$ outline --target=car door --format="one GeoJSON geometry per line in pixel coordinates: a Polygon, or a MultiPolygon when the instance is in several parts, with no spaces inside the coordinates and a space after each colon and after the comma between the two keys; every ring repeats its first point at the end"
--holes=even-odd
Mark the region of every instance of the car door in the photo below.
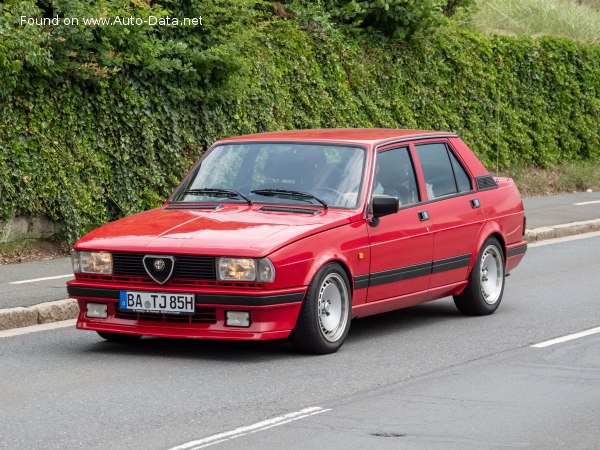
{"type": "Polygon", "coordinates": [[[427,209],[432,222],[433,240],[433,256],[432,273],[429,285],[430,291],[463,281],[467,278],[468,267],[473,256],[474,243],[484,222],[484,215],[479,203],[478,194],[474,191],[472,178],[447,142],[429,142],[421,144],[416,144],[415,148],[423,175],[428,200],[427,209]]]}
{"type": "MultiPolygon", "coordinates": [[[[371,258],[369,284],[367,302],[374,302],[419,293],[425,296],[429,283],[433,245],[433,236],[430,232],[430,220],[422,214],[421,194],[417,180],[412,150],[407,146],[381,149],[376,155],[375,177],[372,188],[373,196],[391,196],[400,198],[399,212],[372,220],[368,227],[371,250],[371,258]]],[[[410,300],[414,303],[416,299],[411,296],[410,300]]]]}

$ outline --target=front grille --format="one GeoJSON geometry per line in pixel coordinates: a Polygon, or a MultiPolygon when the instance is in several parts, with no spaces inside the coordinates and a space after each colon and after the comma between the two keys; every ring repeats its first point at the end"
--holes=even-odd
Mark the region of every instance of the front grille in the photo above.
{"type": "MultiPolygon", "coordinates": [[[[180,286],[209,288],[214,287],[225,288],[230,287],[235,288],[258,289],[263,289],[263,283],[247,282],[236,282],[207,280],[185,279],[175,279],[171,278],[166,285],[169,286],[180,286]]],[[[149,285],[156,286],[156,282],[146,275],[137,277],[133,276],[120,276],[106,275],[88,274],[80,273],[75,276],[79,280],[99,281],[111,283],[149,285]]]]}
{"type": "Polygon", "coordinates": [[[176,315],[156,313],[146,313],[123,310],[116,308],[114,315],[115,318],[135,321],[156,322],[183,323],[191,324],[196,323],[206,323],[213,324],[217,322],[216,315],[216,308],[196,307],[196,312],[192,315],[176,315]]]}
{"type": "MultiPolygon", "coordinates": [[[[174,255],[175,263],[175,267],[171,278],[212,280],[216,280],[215,265],[214,257],[182,255],[174,255]]],[[[148,275],[144,267],[143,260],[145,254],[133,253],[113,253],[113,275],[118,276],[124,276],[147,277],[148,275]]]]}
{"type": "Polygon", "coordinates": [[[113,275],[136,276],[148,276],[143,264],[143,260],[144,254],[126,253],[113,253],[113,275]]]}
{"type": "Polygon", "coordinates": [[[211,279],[209,280],[216,280],[215,263],[215,259],[212,257],[184,256],[175,256],[175,266],[173,278],[211,279]]]}

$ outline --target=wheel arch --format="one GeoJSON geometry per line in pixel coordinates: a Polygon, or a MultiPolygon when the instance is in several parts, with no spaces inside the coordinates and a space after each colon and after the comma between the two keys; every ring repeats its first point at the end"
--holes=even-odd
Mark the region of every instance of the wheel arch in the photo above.
{"type": "Polygon", "coordinates": [[[486,239],[482,242],[482,246],[485,241],[491,237],[495,237],[499,242],[501,245],[503,254],[504,262],[505,267],[506,265],[507,253],[506,244],[505,240],[501,233],[497,232],[495,232],[486,237],[486,239]]]}
{"type": "Polygon", "coordinates": [[[315,263],[312,269],[308,272],[307,280],[308,284],[313,281],[317,274],[322,268],[328,264],[332,263],[336,263],[340,265],[342,269],[345,273],[348,279],[350,293],[353,298],[354,294],[354,289],[353,276],[348,264],[341,258],[333,256],[327,258],[322,258],[315,259],[315,263]]]}
{"type": "Polygon", "coordinates": [[[332,257],[316,259],[310,271],[310,284],[314,281],[318,274],[328,265],[334,263],[341,267],[334,270],[328,269],[329,276],[335,275],[338,279],[342,278],[341,273],[345,274],[348,278],[347,291],[347,296],[344,300],[340,292],[339,306],[340,310],[337,325],[335,322],[331,323],[323,319],[324,315],[329,316],[328,310],[320,308],[319,291],[324,285],[315,284],[310,286],[303,300],[296,324],[290,334],[290,338],[294,346],[299,350],[317,354],[323,354],[335,352],[343,343],[349,330],[349,325],[352,318],[352,302],[354,290],[350,278],[351,273],[348,266],[341,258],[332,257]]]}
{"type": "Polygon", "coordinates": [[[499,242],[502,248],[504,263],[506,268],[507,254],[506,242],[502,229],[498,223],[494,222],[487,222],[482,228],[476,241],[470,264],[469,273],[472,271],[478,256],[485,242],[491,237],[495,237],[499,242]]]}

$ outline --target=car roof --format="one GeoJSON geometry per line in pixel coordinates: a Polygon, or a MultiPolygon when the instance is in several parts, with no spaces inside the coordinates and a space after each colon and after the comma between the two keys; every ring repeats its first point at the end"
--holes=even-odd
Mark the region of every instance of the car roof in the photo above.
{"type": "Polygon", "coordinates": [[[343,142],[366,145],[375,145],[390,141],[417,138],[423,138],[439,136],[450,137],[456,137],[455,133],[427,130],[396,129],[374,128],[350,128],[344,129],[341,128],[337,129],[319,129],[270,132],[245,135],[218,140],[218,144],[235,141],[287,141],[310,142],[333,142],[338,143],[343,142]]]}

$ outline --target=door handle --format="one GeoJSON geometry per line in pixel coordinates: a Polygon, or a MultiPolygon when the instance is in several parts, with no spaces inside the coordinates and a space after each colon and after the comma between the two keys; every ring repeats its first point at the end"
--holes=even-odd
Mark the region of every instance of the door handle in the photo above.
{"type": "Polygon", "coordinates": [[[429,220],[429,215],[427,211],[425,210],[423,211],[419,211],[418,214],[420,221],[424,221],[429,220]]]}
{"type": "Polygon", "coordinates": [[[471,199],[470,202],[472,208],[475,209],[480,207],[480,204],[479,199],[475,198],[473,199],[471,199]]]}

